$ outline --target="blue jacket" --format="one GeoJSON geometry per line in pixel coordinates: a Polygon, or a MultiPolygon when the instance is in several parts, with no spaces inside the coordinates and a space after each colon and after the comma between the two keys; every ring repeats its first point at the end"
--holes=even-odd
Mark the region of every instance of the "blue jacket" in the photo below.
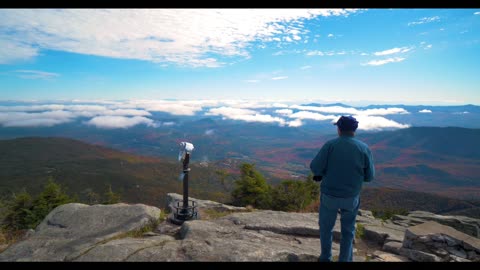
{"type": "Polygon", "coordinates": [[[372,154],[368,146],[364,143],[356,139],[353,136],[343,135],[335,139],[326,142],[316,156],[311,162],[310,167],[315,176],[322,176],[321,188],[321,192],[331,196],[344,198],[353,197],[360,193],[363,182],[369,182],[373,180],[375,175],[375,171],[372,154]]]}

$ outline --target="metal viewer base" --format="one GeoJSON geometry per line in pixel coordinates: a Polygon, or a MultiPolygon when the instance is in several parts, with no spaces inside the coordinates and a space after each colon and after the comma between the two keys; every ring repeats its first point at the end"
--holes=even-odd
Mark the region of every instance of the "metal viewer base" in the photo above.
{"type": "Polygon", "coordinates": [[[170,218],[170,221],[175,224],[180,225],[184,223],[182,222],[189,220],[198,219],[197,203],[195,201],[189,200],[188,201],[188,206],[184,208],[183,201],[178,199],[173,207],[174,209],[173,217],[170,218]]]}

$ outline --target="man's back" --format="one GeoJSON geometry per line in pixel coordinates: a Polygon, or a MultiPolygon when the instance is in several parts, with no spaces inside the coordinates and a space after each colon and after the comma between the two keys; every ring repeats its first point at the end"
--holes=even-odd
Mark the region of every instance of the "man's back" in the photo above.
{"type": "Polygon", "coordinates": [[[374,168],[372,155],[370,150],[366,144],[356,139],[353,136],[343,135],[335,139],[328,141],[324,145],[315,158],[311,162],[310,167],[315,176],[322,176],[321,191],[328,195],[345,198],[359,195],[363,182],[367,182],[372,180],[374,176],[374,168]]]}
{"type": "Polygon", "coordinates": [[[374,167],[371,152],[366,144],[354,138],[355,132],[358,127],[358,122],[353,116],[341,116],[338,121],[333,124],[337,126],[338,138],[329,141],[325,143],[311,163],[310,167],[316,179],[320,176],[322,180],[321,189],[319,213],[319,219],[321,246],[321,255],[318,261],[332,261],[332,241],[333,237],[332,232],[337,219],[338,210],[340,211],[341,231],[340,253],[338,259],[340,261],[352,261],[353,257],[353,241],[355,234],[355,226],[356,218],[360,204],[359,194],[363,183],[373,180],[374,176],[374,167]]]}

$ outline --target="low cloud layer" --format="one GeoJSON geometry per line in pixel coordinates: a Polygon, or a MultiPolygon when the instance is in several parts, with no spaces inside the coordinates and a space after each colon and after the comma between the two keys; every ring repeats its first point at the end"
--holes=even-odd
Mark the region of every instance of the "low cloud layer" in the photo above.
{"type": "Polygon", "coordinates": [[[376,116],[359,115],[355,116],[359,123],[358,130],[363,130],[376,131],[384,129],[405,128],[411,127],[410,126],[410,125],[398,123],[398,122],[391,120],[388,119],[384,117],[376,116]]]}
{"type": "Polygon", "coordinates": [[[118,116],[97,116],[86,122],[87,125],[91,125],[100,128],[106,129],[125,128],[129,128],[140,124],[144,124],[148,126],[155,127],[157,126],[153,120],[145,117],[137,116],[132,117],[118,116]]]}
{"type": "Polygon", "coordinates": [[[285,125],[285,120],[279,117],[274,117],[270,115],[261,114],[253,110],[228,107],[222,107],[218,108],[212,108],[204,115],[221,116],[225,119],[240,120],[248,122],[254,122],[273,123],[275,122],[281,125],[285,125]]]}
{"type": "Polygon", "coordinates": [[[289,107],[300,110],[311,111],[329,113],[343,114],[360,115],[379,115],[402,114],[408,114],[409,112],[402,108],[379,108],[362,110],[350,107],[332,106],[321,106],[319,107],[315,106],[311,106],[293,105],[289,107]]]}
{"type": "MultiPolygon", "coordinates": [[[[358,130],[378,130],[396,128],[406,128],[410,125],[405,125],[388,119],[384,117],[376,116],[372,116],[367,114],[363,114],[357,115],[353,115],[359,122],[358,130]]],[[[298,121],[301,120],[329,121],[333,123],[334,122],[339,119],[341,115],[326,115],[314,112],[306,111],[299,111],[289,115],[288,117],[297,119],[298,121]]],[[[295,126],[301,126],[300,122],[295,126]]]]}
{"type": "Polygon", "coordinates": [[[419,113],[432,113],[432,111],[427,109],[422,109],[424,110],[420,110],[419,113]]]}
{"type": "Polygon", "coordinates": [[[61,110],[51,111],[34,113],[20,112],[0,112],[0,125],[6,127],[50,127],[56,125],[70,122],[74,120],[75,116],[72,112],[65,111],[61,110]]]}
{"type": "MultiPolygon", "coordinates": [[[[36,103],[8,106],[4,105],[0,106],[0,126],[7,127],[47,127],[79,121],[83,124],[103,129],[122,128],[129,128],[139,125],[145,125],[149,127],[167,127],[177,124],[173,121],[156,120],[155,112],[167,113],[173,116],[197,116],[201,115],[248,122],[269,123],[284,127],[298,128],[311,121],[334,121],[342,115],[353,115],[363,121],[360,125],[360,129],[369,130],[377,130],[387,128],[404,128],[409,126],[384,118],[389,115],[410,114],[406,109],[394,107],[390,108],[377,108],[367,109],[339,106],[305,106],[282,101],[268,100],[257,101],[251,100],[181,100],[177,101],[167,100],[91,101],[93,102],[79,100],[62,103],[58,102],[49,104],[42,104],[36,103]]],[[[209,136],[214,134],[213,130],[206,130],[205,135],[209,136]]],[[[419,113],[428,113],[428,110],[423,110],[419,113]]]]}
{"type": "Polygon", "coordinates": [[[308,119],[321,121],[328,120],[334,120],[338,119],[338,116],[332,115],[323,115],[323,114],[306,111],[299,111],[288,116],[291,118],[304,119],[308,119]]]}

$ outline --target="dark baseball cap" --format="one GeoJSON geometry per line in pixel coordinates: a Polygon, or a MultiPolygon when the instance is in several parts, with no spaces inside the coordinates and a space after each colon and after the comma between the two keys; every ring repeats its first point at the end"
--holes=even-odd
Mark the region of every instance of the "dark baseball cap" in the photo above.
{"type": "Polygon", "coordinates": [[[338,128],[342,131],[351,131],[355,132],[358,127],[358,123],[360,123],[352,116],[341,116],[338,120],[337,122],[333,123],[333,124],[338,126],[338,128]]]}

